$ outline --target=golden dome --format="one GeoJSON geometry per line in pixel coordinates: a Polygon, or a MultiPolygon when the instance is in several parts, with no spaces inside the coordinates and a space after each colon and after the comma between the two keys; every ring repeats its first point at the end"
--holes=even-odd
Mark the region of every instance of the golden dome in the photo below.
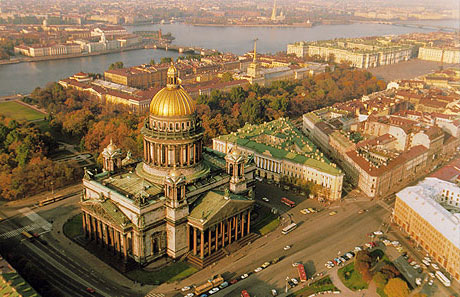
{"type": "Polygon", "coordinates": [[[168,70],[167,86],[159,91],[153,98],[150,104],[150,114],[155,116],[170,117],[191,115],[191,114],[195,113],[196,109],[195,103],[185,90],[181,87],[177,70],[172,64],[168,70]]]}

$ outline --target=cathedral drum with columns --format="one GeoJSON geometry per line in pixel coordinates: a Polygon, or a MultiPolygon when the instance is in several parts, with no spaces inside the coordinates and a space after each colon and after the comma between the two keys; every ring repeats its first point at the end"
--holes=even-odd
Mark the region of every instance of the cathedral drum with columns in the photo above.
{"type": "Polygon", "coordinates": [[[150,105],[150,113],[142,129],[144,152],[142,161],[133,159],[130,153],[126,154],[111,141],[102,153],[103,163],[103,173],[95,173],[87,170],[83,179],[84,190],[81,203],[83,223],[86,239],[98,245],[125,263],[132,260],[143,265],[164,256],[168,256],[175,259],[185,257],[192,263],[200,267],[208,265],[226,255],[221,249],[237,241],[240,245],[254,235],[250,233],[251,213],[254,203],[254,174],[256,169],[252,155],[245,154],[236,147],[226,155],[203,146],[203,129],[196,113],[195,103],[181,86],[176,69],[172,64],[168,71],[167,85],[154,96],[150,105]]]}

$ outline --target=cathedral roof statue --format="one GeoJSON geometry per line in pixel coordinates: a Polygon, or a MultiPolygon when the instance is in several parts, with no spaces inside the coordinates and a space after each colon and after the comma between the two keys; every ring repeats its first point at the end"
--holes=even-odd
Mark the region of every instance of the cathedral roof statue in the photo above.
{"type": "Polygon", "coordinates": [[[156,94],[153,98],[150,105],[150,114],[154,116],[167,117],[173,117],[188,116],[194,114],[196,111],[196,107],[195,103],[186,91],[182,88],[176,67],[172,64],[169,68],[167,74],[167,85],[156,94]]]}
{"type": "Polygon", "coordinates": [[[111,138],[109,145],[105,148],[104,149],[102,154],[109,157],[113,157],[117,155],[121,154],[121,149],[119,149],[113,142],[111,138]]]}

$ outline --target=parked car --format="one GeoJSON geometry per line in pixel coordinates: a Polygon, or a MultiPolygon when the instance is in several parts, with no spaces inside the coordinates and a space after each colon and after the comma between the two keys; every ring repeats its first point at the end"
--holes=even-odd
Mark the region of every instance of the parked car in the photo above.
{"type": "Polygon", "coordinates": [[[296,285],[298,285],[299,282],[298,281],[296,278],[291,278],[291,281],[296,285]]]}
{"type": "Polygon", "coordinates": [[[355,253],[356,252],[362,251],[362,247],[360,246],[356,246],[354,249],[355,253]]]}
{"type": "Polygon", "coordinates": [[[395,241],[397,240],[391,242],[391,244],[395,247],[399,247],[400,245],[399,241],[395,241]]]}
{"type": "Polygon", "coordinates": [[[189,290],[192,288],[190,286],[186,286],[182,288],[181,291],[184,292],[189,290]]]}
{"type": "Polygon", "coordinates": [[[312,208],[308,208],[308,209],[311,213],[315,213],[318,211],[316,209],[312,208]]]}
{"type": "Polygon", "coordinates": [[[431,279],[428,281],[428,285],[431,286],[433,285],[434,281],[434,279],[431,279]]]}
{"type": "Polygon", "coordinates": [[[243,279],[247,278],[249,275],[247,273],[242,275],[241,274],[240,278],[243,279]]]}
{"type": "Polygon", "coordinates": [[[431,263],[431,265],[435,270],[439,270],[439,266],[437,264],[433,263],[431,263]]]}
{"type": "Polygon", "coordinates": [[[223,283],[219,285],[219,289],[221,289],[225,288],[229,286],[229,283],[227,282],[223,282],[223,283]]]}
{"type": "Polygon", "coordinates": [[[220,288],[216,287],[212,289],[208,292],[210,295],[211,295],[218,292],[220,290],[218,289],[220,288]]]}
{"type": "Polygon", "coordinates": [[[87,286],[86,291],[92,294],[96,293],[95,292],[95,289],[91,288],[92,287],[88,287],[87,286]]]}
{"type": "Polygon", "coordinates": [[[383,232],[378,230],[379,231],[375,231],[373,232],[374,234],[375,235],[383,235],[383,232]]]}
{"type": "Polygon", "coordinates": [[[196,295],[193,293],[187,293],[189,294],[185,295],[185,297],[192,297],[196,295]]]}
{"type": "Polygon", "coordinates": [[[421,286],[422,282],[421,278],[417,278],[416,277],[415,282],[417,286],[421,286]]]}
{"type": "Polygon", "coordinates": [[[272,289],[271,292],[272,296],[277,296],[278,294],[276,290],[274,289],[272,289]]]}
{"type": "Polygon", "coordinates": [[[288,280],[288,284],[290,288],[291,288],[295,287],[295,284],[290,280],[288,280]]]}
{"type": "Polygon", "coordinates": [[[305,215],[310,213],[310,212],[306,207],[305,209],[301,209],[300,212],[305,215]]]}
{"type": "Polygon", "coordinates": [[[335,211],[333,211],[329,213],[329,216],[333,216],[337,214],[337,212],[335,211]]]}
{"type": "Polygon", "coordinates": [[[230,285],[236,284],[238,281],[238,279],[234,279],[230,281],[230,285]]]}
{"type": "Polygon", "coordinates": [[[286,246],[282,249],[287,250],[288,250],[292,247],[289,245],[286,246]]]}
{"type": "Polygon", "coordinates": [[[269,199],[265,197],[263,197],[262,200],[266,202],[269,202],[269,199]]]}
{"type": "Polygon", "coordinates": [[[263,270],[263,268],[261,267],[259,267],[255,269],[254,272],[257,273],[263,270]]]}
{"type": "Polygon", "coordinates": [[[422,262],[424,265],[429,266],[430,266],[430,262],[425,259],[423,259],[422,262]]]}
{"type": "Polygon", "coordinates": [[[269,266],[270,266],[270,262],[264,262],[266,263],[262,264],[261,268],[265,269],[266,268],[269,266]]]}
{"type": "Polygon", "coordinates": [[[297,267],[300,263],[301,264],[300,262],[296,262],[292,264],[293,267],[297,267]]]}

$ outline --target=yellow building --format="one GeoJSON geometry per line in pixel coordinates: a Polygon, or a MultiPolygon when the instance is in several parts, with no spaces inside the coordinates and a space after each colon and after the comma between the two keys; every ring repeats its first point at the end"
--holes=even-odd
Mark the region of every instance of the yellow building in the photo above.
{"type": "Polygon", "coordinates": [[[405,188],[396,194],[396,200],[393,215],[393,220],[420,246],[454,278],[460,281],[460,197],[460,187],[453,183],[430,177],[421,182],[415,186],[405,188]]]}
{"type": "Polygon", "coordinates": [[[421,60],[435,61],[440,62],[452,64],[460,64],[460,48],[446,48],[424,47],[420,47],[419,50],[418,58],[421,60]]]}
{"type": "Polygon", "coordinates": [[[116,69],[105,71],[104,74],[105,79],[111,82],[124,85],[131,87],[146,89],[152,87],[160,87],[166,83],[167,72],[168,68],[162,66],[142,65],[129,68],[116,69]]]}

